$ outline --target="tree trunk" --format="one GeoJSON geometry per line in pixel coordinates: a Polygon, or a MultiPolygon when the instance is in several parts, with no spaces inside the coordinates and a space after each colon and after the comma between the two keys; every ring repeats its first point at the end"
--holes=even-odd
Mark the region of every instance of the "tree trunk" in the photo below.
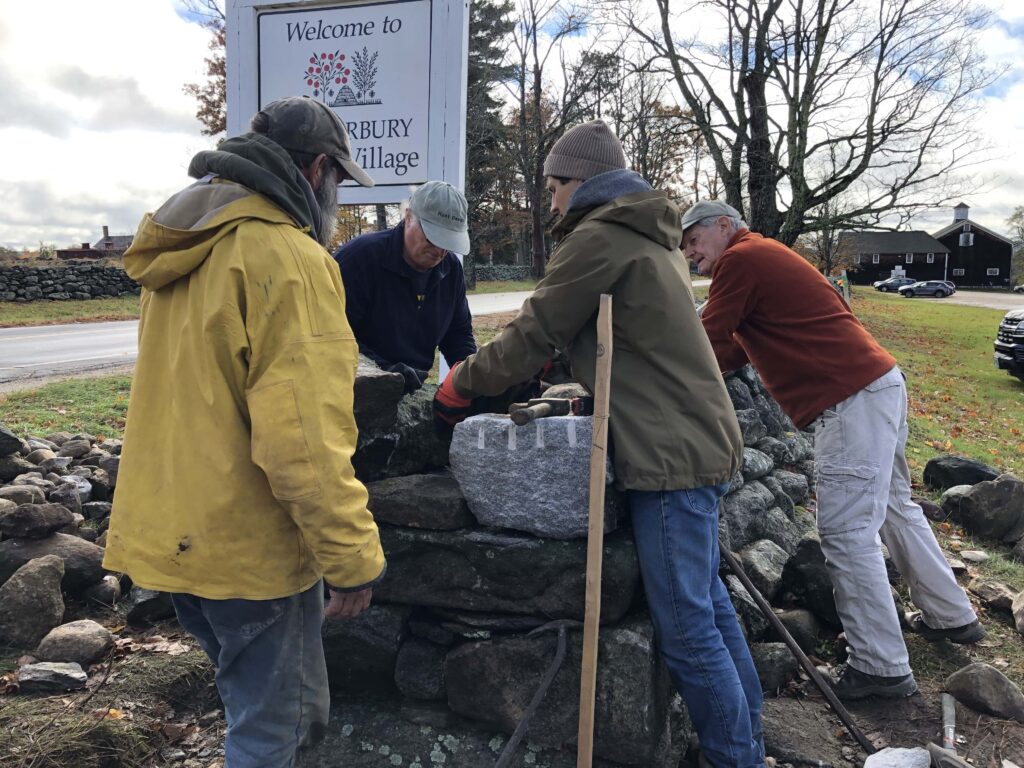
{"type": "Polygon", "coordinates": [[[542,196],[543,182],[542,169],[538,168],[536,174],[530,200],[531,216],[531,238],[533,275],[539,279],[544,276],[546,265],[546,247],[544,235],[543,212],[543,200],[542,196]]]}
{"type": "Polygon", "coordinates": [[[386,204],[376,204],[376,221],[377,231],[382,231],[387,229],[387,219],[386,204]]]}

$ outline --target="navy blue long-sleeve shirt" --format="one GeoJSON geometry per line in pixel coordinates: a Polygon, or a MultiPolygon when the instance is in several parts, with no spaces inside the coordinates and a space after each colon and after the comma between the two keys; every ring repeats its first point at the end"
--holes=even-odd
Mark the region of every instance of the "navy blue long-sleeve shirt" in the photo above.
{"type": "Polygon", "coordinates": [[[361,352],[383,367],[398,361],[419,370],[429,370],[434,363],[435,350],[439,349],[450,365],[460,361],[476,351],[462,267],[457,257],[449,252],[439,264],[427,272],[419,272],[408,265],[403,256],[404,222],[389,230],[361,235],[338,248],[333,256],[339,265],[346,296],[346,313],[361,352]]]}

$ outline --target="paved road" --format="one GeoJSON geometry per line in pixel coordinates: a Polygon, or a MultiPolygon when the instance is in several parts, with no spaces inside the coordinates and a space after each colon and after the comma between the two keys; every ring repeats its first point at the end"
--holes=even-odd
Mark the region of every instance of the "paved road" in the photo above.
{"type": "MultiPolygon", "coordinates": [[[[137,320],[0,329],[0,383],[46,378],[133,364],[137,355],[137,320]]],[[[531,292],[520,292],[477,294],[469,297],[470,308],[474,316],[518,311],[531,292]]],[[[696,280],[694,286],[707,285],[710,280],[696,280]]]]}
{"type": "MultiPolygon", "coordinates": [[[[137,321],[85,323],[0,329],[0,383],[70,374],[132,364],[137,356],[137,321]]],[[[471,311],[475,315],[482,315],[517,311],[530,292],[511,292],[473,295],[469,297],[471,311]]]]}
{"type": "Polygon", "coordinates": [[[1024,293],[998,293],[986,291],[958,290],[954,295],[942,300],[946,303],[953,303],[971,306],[984,307],[1005,310],[1024,308],[1024,293]]]}
{"type": "Polygon", "coordinates": [[[37,378],[122,365],[134,362],[137,352],[137,321],[122,321],[0,329],[0,383],[23,379],[37,378]]]}

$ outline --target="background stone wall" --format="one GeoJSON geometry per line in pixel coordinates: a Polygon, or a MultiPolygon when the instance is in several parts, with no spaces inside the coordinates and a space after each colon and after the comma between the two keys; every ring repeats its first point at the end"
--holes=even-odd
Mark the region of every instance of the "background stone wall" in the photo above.
{"type": "Polygon", "coordinates": [[[475,279],[479,281],[522,281],[529,280],[532,276],[531,266],[503,265],[475,265],[475,279]]]}
{"type": "Polygon", "coordinates": [[[126,274],[122,268],[87,264],[72,264],[58,267],[28,267],[18,266],[0,267],[0,301],[27,302],[37,300],[78,300],[140,293],[139,285],[126,274]]]}

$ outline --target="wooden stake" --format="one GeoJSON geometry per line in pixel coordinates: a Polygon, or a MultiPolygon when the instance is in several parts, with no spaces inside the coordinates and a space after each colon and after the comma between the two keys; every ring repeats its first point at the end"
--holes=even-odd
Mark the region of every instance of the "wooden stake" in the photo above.
{"type": "Polygon", "coordinates": [[[597,325],[597,348],[594,401],[593,438],[590,465],[587,562],[586,571],[586,595],[581,677],[577,768],[590,768],[592,764],[599,624],[600,618],[608,423],[611,376],[612,348],[612,296],[601,295],[597,325]]]}

